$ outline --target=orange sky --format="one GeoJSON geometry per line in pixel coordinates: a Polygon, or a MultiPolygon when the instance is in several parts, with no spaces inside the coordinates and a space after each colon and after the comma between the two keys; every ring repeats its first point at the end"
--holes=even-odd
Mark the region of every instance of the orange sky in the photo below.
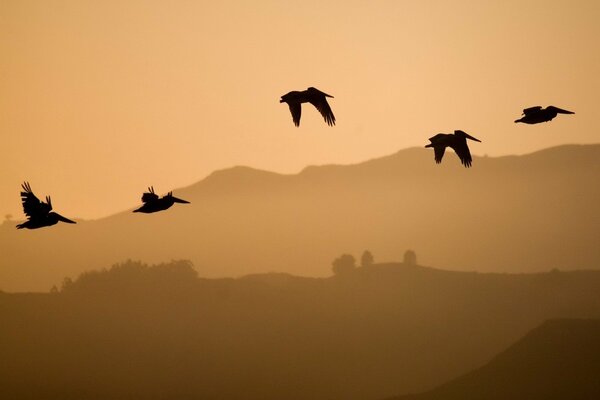
{"type": "Polygon", "coordinates": [[[600,143],[600,124],[596,117],[600,88],[600,1],[582,1],[295,1],[60,1],[0,0],[0,89],[0,216],[11,212],[14,219],[23,219],[18,192],[22,181],[29,180],[37,196],[52,195],[55,208],[68,217],[98,218],[137,205],[146,186],[153,185],[161,193],[199,181],[213,170],[241,164],[286,173],[297,172],[308,164],[350,163],[385,155],[406,147],[423,146],[431,135],[460,128],[484,141],[471,146],[474,155],[520,154],[563,143],[600,143]],[[294,127],[286,105],[277,102],[283,93],[314,86],[335,96],[330,102],[339,124],[329,129],[315,110],[305,109],[300,129],[294,127]],[[549,124],[529,126],[513,123],[525,106],[556,105],[577,112],[575,116],[560,116],[549,124]]]}

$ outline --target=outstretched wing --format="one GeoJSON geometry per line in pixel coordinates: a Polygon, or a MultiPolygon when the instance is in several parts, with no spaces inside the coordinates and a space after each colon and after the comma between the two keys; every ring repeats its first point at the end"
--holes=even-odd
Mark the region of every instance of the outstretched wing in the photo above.
{"type": "Polygon", "coordinates": [[[542,106],[533,106],[535,107],[530,107],[523,110],[523,115],[527,115],[538,112],[539,111],[542,109],[542,106]]]}
{"type": "Polygon", "coordinates": [[[436,146],[434,146],[434,157],[437,164],[441,163],[442,159],[444,155],[446,146],[440,145],[436,146]]]}
{"type": "Polygon", "coordinates": [[[472,157],[470,151],[466,142],[466,140],[458,140],[452,147],[455,151],[461,162],[465,167],[470,167],[472,163],[472,157]]]}
{"type": "Polygon", "coordinates": [[[335,117],[327,101],[324,93],[320,92],[321,94],[310,97],[309,101],[321,114],[328,125],[331,126],[335,125],[335,117]]]}
{"type": "Polygon", "coordinates": [[[146,203],[151,202],[158,200],[159,196],[154,193],[154,190],[152,186],[148,188],[148,192],[143,193],[142,200],[142,202],[146,203]]]}
{"type": "Polygon", "coordinates": [[[51,201],[50,196],[46,197],[47,203],[45,203],[39,200],[32,191],[29,183],[25,181],[22,185],[23,191],[20,193],[24,212],[29,218],[37,218],[42,217],[48,214],[52,209],[51,201]]]}
{"type": "Polygon", "coordinates": [[[566,110],[553,106],[548,106],[547,108],[548,110],[552,110],[558,113],[565,114],[573,114],[575,113],[567,110],[566,110]]]}
{"type": "Polygon", "coordinates": [[[289,104],[288,102],[289,109],[292,115],[293,121],[295,125],[295,126],[299,126],[300,122],[301,114],[301,103],[297,102],[290,102],[289,104]]]}

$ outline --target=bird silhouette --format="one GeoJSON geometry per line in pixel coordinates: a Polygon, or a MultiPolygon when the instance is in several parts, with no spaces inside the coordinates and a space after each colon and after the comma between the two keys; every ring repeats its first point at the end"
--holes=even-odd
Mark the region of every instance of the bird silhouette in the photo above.
{"type": "Polygon", "coordinates": [[[472,136],[461,130],[455,130],[453,134],[448,134],[440,133],[430,138],[429,139],[431,143],[426,145],[425,148],[433,147],[434,151],[434,157],[437,164],[441,163],[446,147],[451,147],[455,152],[465,167],[470,167],[472,163],[472,158],[467,143],[466,139],[475,140],[473,141],[481,142],[480,140],[472,136]]]}
{"type": "Polygon", "coordinates": [[[46,203],[39,200],[32,191],[29,183],[25,181],[22,185],[23,190],[20,194],[24,212],[28,218],[26,222],[17,225],[16,228],[21,229],[25,228],[30,229],[35,229],[43,227],[50,226],[57,224],[59,221],[68,223],[75,224],[76,222],[66,218],[55,212],[51,212],[52,208],[52,205],[50,196],[46,196],[46,203]]]}
{"type": "Polygon", "coordinates": [[[132,212],[152,213],[165,210],[171,207],[175,203],[179,203],[188,204],[191,202],[184,200],[180,199],[173,196],[171,192],[161,198],[155,194],[153,187],[149,187],[147,192],[143,193],[142,198],[143,205],[139,208],[132,212]]]}
{"type": "Polygon", "coordinates": [[[304,103],[311,103],[321,114],[328,125],[331,126],[335,125],[335,117],[327,101],[327,97],[333,98],[333,96],[327,94],[313,87],[309,87],[306,91],[292,91],[282,96],[281,95],[280,103],[287,103],[289,107],[295,126],[299,126],[300,122],[302,109],[301,104],[304,103]]]}
{"type": "Polygon", "coordinates": [[[543,108],[540,106],[536,106],[534,107],[530,107],[523,110],[523,115],[521,118],[514,121],[516,123],[520,122],[528,124],[534,124],[551,121],[553,119],[559,114],[574,114],[574,112],[558,108],[559,107],[550,106],[543,108]]]}

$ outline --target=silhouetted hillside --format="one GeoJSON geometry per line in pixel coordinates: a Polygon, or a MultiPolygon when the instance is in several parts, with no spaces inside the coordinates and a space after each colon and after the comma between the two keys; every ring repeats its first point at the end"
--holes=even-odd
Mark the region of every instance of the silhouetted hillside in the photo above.
{"type": "Polygon", "coordinates": [[[527,155],[493,158],[475,156],[473,168],[464,169],[450,150],[441,165],[434,164],[432,152],[427,149],[407,149],[392,155],[354,165],[309,167],[296,175],[283,175],[241,167],[216,172],[199,183],[174,192],[193,204],[150,215],[133,214],[129,211],[100,220],[25,232],[14,229],[13,223],[0,225],[0,289],[7,291],[24,290],[46,290],[65,276],[103,267],[128,258],[160,262],[182,258],[192,260],[203,276],[222,277],[273,271],[312,276],[328,276],[332,259],[342,253],[358,254],[365,248],[371,249],[378,259],[398,259],[407,247],[416,250],[421,261],[447,269],[510,272],[527,272],[557,269],[596,269],[600,264],[600,247],[597,242],[600,213],[595,211],[600,201],[600,145],[572,145],[558,147],[527,155]]]}
{"type": "Polygon", "coordinates": [[[452,272],[396,263],[374,265],[345,272],[329,278],[302,278],[280,273],[253,275],[237,279],[198,279],[189,262],[179,261],[153,267],[130,261],[106,270],[86,273],[74,280],[66,280],[61,292],[48,294],[0,294],[0,355],[0,399],[118,399],[122,398],[153,399],[195,398],[208,399],[374,399],[427,390],[477,368],[548,318],[600,318],[600,271],[557,272],[519,275],[452,272]]]}
{"type": "Polygon", "coordinates": [[[483,367],[476,370],[424,394],[397,397],[396,400],[452,400],[456,399],[491,400],[509,399],[518,400],[561,400],[565,399],[576,400],[600,399],[600,320],[550,320],[535,329],[483,367]]]}

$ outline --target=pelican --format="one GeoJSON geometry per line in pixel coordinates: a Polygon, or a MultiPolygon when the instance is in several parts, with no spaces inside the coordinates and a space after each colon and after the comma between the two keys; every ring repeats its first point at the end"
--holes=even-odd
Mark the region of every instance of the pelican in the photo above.
{"type": "Polygon", "coordinates": [[[29,183],[25,181],[22,185],[23,190],[20,194],[24,212],[28,218],[26,222],[17,225],[16,228],[21,229],[25,228],[30,229],[36,229],[57,224],[59,221],[67,223],[75,224],[76,222],[66,218],[55,212],[51,212],[52,208],[52,205],[50,196],[46,196],[46,203],[39,200],[32,191],[29,183]]]}
{"type": "Polygon", "coordinates": [[[280,103],[287,103],[289,107],[295,126],[299,126],[302,111],[301,104],[309,102],[319,111],[328,125],[331,126],[335,125],[335,117],[327,101],[327,97],[333,98],[333,96],[327,94],[313,87],[309,87],[306,91],[292,91],[282,96],[281,95],[280,103]]]}
{"type": "Polygon", "coordinates": [[[139,208],[132,212],[152,213],[165,210],[171,207],[175,203],[181,203],[188,204],[191,202],[174,197],[171,192],[161,198],[155,194],[153,186],[148,188],[148,192],[143,193],[142,199],[143,205],[139,208]]]}
{"type": "Polygon", "coordinates": [[[516,123],[520,122],[530,124],[534,124],[551,121],[553,119],[559,114],[574,114],[574,112],[558,108],[559,107],[550,106],[543,108],[540,106],[536,106],[534,107],[530,107],[523,110],[523,115],[521,118],[514,121],[516,123]]]}
{"type": "Polygon", "coordinates": [[[473,137],[461,130],[455,130],[453,134],[446,134],[440,133],[430,138],[429,139],[431,143],[426,145],[425,148],[434,147],[434,157],[437,164],[441,163],[446,147],[451,147],[455,152],[465,167],[470,167],[472,163],[472,158],[467,143],[466,139],[475,140],[473,141],[481,142],[478,138],[473,137]]]}

